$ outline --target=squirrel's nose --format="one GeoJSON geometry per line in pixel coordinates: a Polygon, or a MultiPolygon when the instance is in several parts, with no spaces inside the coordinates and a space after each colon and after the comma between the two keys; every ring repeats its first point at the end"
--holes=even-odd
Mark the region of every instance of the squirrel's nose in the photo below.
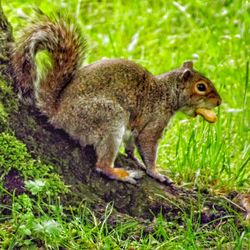
{"type": "Polygon", "coordinates": [[[215,106],[219,106],[220,105],[222,101],[220,97],[214,97],[210,99],[210,102],[215,106]]]}
{"type": "Polygon", "coordinates": [[[221,98],[220,98],[218,100],[217,98],[217,103],[216,103],[218,107],[222,102],[221,98]]]}

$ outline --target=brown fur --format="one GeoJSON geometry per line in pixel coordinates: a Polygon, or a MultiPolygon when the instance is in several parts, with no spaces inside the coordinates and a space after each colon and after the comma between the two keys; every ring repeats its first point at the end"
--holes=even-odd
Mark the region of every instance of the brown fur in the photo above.
{"type": "Polygon", "coordinates": [[[136,145],[146,168],[147,173],[158,180],[168,182],[168,178],[157,172],[155,163],[156,159],[158,142],[170,118],[176,111],[180,110],[192,116],[196,116],[195,111],[198,107],[210,109],[220,104],[221,99],[211,81],[193,69],[191,62],[187,62],[179,69],[158,76],[154,76],[138,64],[127,60],[117,59],[101,60],[79,69],[80,64],[84,50],[81,44],[77,31],[61,20],[52,21],[45,17],[45,20],[30,27],[18,44],[17,49],[13,52],[12,61],[14,72],[16,88],[24,95],[32,96],[36,104],[43,113],[47,115],[54,126],[65,130],[75,139],[79,140],[82,146],[90,144],[95,146],[97,157],[97,170],[114,179],[136,183],[135,179],[141,177],[141,172],[114,168],[113,163],[127,131],[129,131],[126,150],[134,158],[133,152],[136,145]],[[53,66],[51,70],[39,83],[38,88],[33,84],[36,79],[36,70],[34,58],[37,51],[45,48],[52,54],[53,66]],[[202,93],[197,92],[196,82],[204,82],[207,87],[206,92],[202,93]]]}

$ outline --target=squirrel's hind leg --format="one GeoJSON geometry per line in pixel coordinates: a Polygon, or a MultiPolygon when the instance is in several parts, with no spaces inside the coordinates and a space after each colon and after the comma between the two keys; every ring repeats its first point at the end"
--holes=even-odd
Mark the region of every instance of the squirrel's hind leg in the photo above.
{"type": "Polygon", "coordinates": [[[117,168],[113,167],[114,162],[118,152],[120,145],[121,145],[123,136],[125,132],[125,127],[124,125],[120,125],[115,128],[113,126],[113,130],[108,133],[105,134],[105,138],[104,136],[101,141],[96,146],[97,161],[96,165],[96,169],[97,171],[102,173],[112,179],[115,179],[121,181],[128,182],[132,184],[136,184],[136,179],[140,179],[143,175],[143,171],[133,170],[127,170],[123,168],[117,168]]]}

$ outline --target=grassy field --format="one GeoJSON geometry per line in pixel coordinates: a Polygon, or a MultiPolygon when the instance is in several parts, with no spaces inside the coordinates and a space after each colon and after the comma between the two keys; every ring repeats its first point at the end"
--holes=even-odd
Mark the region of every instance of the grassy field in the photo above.
{"type": "MultiPolygon", "coordinates": [[[[214,82],[224,102],[217,111],[219,118],[217,123],[213,125],[207,123],[200,118],[194,119],[179,113],[172,119],[161,142],[158,157],[158,166],[180,185],[208,188],[217,193],[224,193],[234,190],[250,193],[250,86],[249,82],[250,28],[250,5],[248,1],[234,0],[206,1],[196,0],[188,1],[120,1],[56,1],[21,1],[13,0],[8,2],[3,0],[2,4],[5,12],[14,29],[15,37],[27,23],[27,16],[35,15],[32,7],[38,6],[46,13],[63,12],[76,17],[77,21],[88,41],[88,52],[85,64],[104,58],[127,58],[141,64],[154,74],[159,74],[181,66],[184,61],[193,59],[195,68],[202,72],[214,82]]],[[[59,190],[55,191],[49,203],[44,203],[38,187],[38,200],[33,200],[27,196],[13,197],[13,213],[8,218],[0,215],[0,248],[22,247],[26,249],[36,249],[35,246],[39,241],[49,249],[59,249],[59,246],[69,249],[203,249],[211,247],[215,249],[250,249],[250,236],[249,227],[240,231],[234,222],[223,225],[211,231],[197,223],[187,216],[185,228],[170,229],[174,227],[159,216],[157,220],[158,228],[154,234],[137,238],[132,235],[137,225],[122,225],[110,230],[106,221],[97,221],[92,213],[86,207],[72,208],[73,219],[69,222],[59,202],[52,201],[59,190]]],[[[8,135],[1,135],[2,141],[7,141],[8,135]]],[[[40,185],[28,183],[31,189],[40,185]]],[[[26,150],[19,146],[18,154],[26,150]]],[[[107,215],[112,208],[111,206],[107,208],[107,215]]]]}

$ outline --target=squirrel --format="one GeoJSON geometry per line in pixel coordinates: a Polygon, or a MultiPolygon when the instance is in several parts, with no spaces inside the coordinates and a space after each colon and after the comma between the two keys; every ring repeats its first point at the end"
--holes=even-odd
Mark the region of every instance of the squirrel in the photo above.
{"type": "Polygon", "coordinates": [[[127,155],[135,160],[134,150],[137,149],[142,160],[142,166],[148,175],[161,182],[171,184],[172,182],[168,177],[158,172],[156,167],[157,147],[162,134],[170,119],[177,111],[181,111],[190,116],[200,115],[209,122],[216,122],[216,116],[212,109],[220,105],[222,100],[213,84],[210,80],[194,69],[192,61],[187,61],[179,68],[163,74],[155,76],[137,63],[123,59],[102,59],[86,66],[81,66],[86,50],[85,41],[81,36],[77,26],[60,18],[51,19],[45,15],[30,26],[15,45],[11,57],[11,64],[14,81],[14,87],[21,97],[37,106],[42,113],[48,117],[49,121],[54,127],[62,129],[68,133],[73,139],[78,140],[81,146],[93,145],[96,152],[97,159],[95,169],[112,179],[135,184],[144,173],[140,170],[131,170],[115,167],[114,162],[121,144],[125,142],[125,151],[127,155]],[[47,50],[52,58],[52,66],[44,76],[39,79],[37,75],[35,56],[41,50],[47,50]]]}

